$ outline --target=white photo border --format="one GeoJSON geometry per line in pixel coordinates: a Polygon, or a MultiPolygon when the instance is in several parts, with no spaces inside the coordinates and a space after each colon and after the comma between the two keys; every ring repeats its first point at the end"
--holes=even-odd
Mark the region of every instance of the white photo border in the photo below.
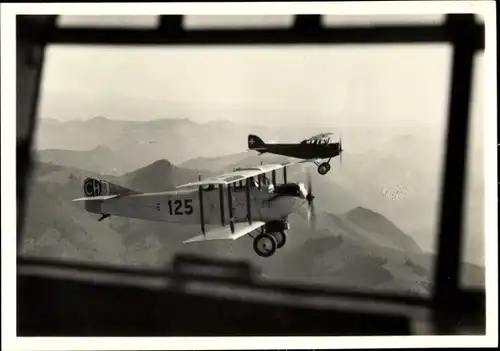
{"type": "Polygon", "coordinates": [[[19,3],[1,4],[1,109],[2,123],[1,127],[2,227],[2,348],[8,350],[84,350],[107,349],[111,350],[140,349],[249,349],[302,348],[306,349],[357,348],[387,347],[392,348],[427,347],[453,347],[498,346],[498,230],[497,163],[496,150],[497,143],[496,92],[496,14],[494,1],[376,1],[365,2],[229,3],[19,3]],[[331,337],[250,337],[148,338],[24,338],[16,336],[16,189],[15,152],[16,144],[15,55],[16,26],[15,19],[17,14],[108,15],[204,14],[209,15],[260,15],[264,14],[287,15],[302,14],[366,15],[385,14],[415,15],[420,14],[475,13],[483,17],[486,29],[484,58],[485,110],[484,127],[485,173],[485,252],[487,307],[487,336],[481,336],[331,337]]]}

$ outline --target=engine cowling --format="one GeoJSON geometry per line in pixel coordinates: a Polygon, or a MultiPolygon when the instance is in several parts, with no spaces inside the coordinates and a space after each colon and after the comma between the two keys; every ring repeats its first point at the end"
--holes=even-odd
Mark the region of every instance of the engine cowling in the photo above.
{"type": "Polygon", "coordinates": [[[271,221],[266,223],[265,226],[265,232],[270,233],[283,232],[289,229],[290,227],[288,222],[284,220],[279,220],[281,221],[271,221]]]}
{"type": "Polygon", "coordinates": [[[277,195],[288,196],[300,196],[301,194],[301,190],[299,184],[293,183],[289,183],[285,184],[277,185],[273,192],[277,195]]]}

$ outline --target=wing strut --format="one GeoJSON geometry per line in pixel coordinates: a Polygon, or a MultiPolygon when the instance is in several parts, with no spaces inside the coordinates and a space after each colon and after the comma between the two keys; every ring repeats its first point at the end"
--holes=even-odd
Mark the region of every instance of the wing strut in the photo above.
{"type": "Polygon", "coordinates": [[[219,185],[219,193],[220,203],[221,221],[221,225],[224,226],[225,226],[225,222],[224,203],[224,192],[223,185],[219,185]]]}
{"type": "Polygon", "coordinates": [[[199,193],[200,211],[200,219],[201,229],[204,236],[206,232],[205,229],[204,215],[203,196],[203,191],[202,186],[199,186],[199,193]]]}
{"type": "Polygon", "coordinates": [[[250,186],[253,179],[252,177],[246,179],[246,192],[247,210],[247,217],[249,224],[252,224],[251,210],[250,195],[250,186]]]}
{"type": "Polygon", "coordinates": [[[287,182],[287,174],[286,165],[283,169],[283,178],[285,185],[287,182]]]}
{"type": "Polygon", "coordinates": [[[228,200],[229,216],[229,220],[231,232],[234,234],[234,225],[233,214],[232,201],[231,184],[228,184],[228,188],[227,186],[228,192],[228,200]]]}
{"type": "Polygon", "coordinates": [[[276,170],[273,170],[272,173],[272,182],[274,189],[276,186],[276,170]]]}

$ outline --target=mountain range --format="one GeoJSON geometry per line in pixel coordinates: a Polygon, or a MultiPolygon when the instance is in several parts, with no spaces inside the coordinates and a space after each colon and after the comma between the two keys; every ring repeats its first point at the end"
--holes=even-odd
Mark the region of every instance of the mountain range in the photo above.
{"type": "MultiPolygon", "coordinates": [[[[188,169],[203,175],[228,171],[236,166],[260,164],[285,159],[278,156],[257,154],[247,150],[246,140],[249,133],[257,134],[267,141],[299,141],[313,134],[328,131],[323,128],[294,128],[286,126],[279,128],[238,124],[223,120],[206,123],[196,123],[188,119],[162,119],[138,122],[113,120],[101,116],[86,121],[74,120],[63,122],[48,118],[40,119],[36,137],[37,158],[42,162],[74,167],[106,175],[119,176],[147,166],[161,159],[167,159],[180,169],[188,169]]],[[[294,168],[293,179],[304,179],[304,169],[310,168],[318,188],[325,189],[317,198],[318,204],[328,205],[333,213],[341,213],[358,206],[371,209],[390,219],[402,230],[409,235],[426,251],[434,251],[439,212],[441,189],[441,162],[443,155],[444,134],[436,130],[413,125],[407,127],[387,126],[383,128],[363,127],[344,127],[340,130],[329,130],[342,137],[344,152],[342,162],[337,157],[332,162],[332,170],[326,177],[319,177],[311,165],[294,168]]],[[[480,137],[472,140],[468,180],[465,227],[467,240],[464,260],[484,266],[484,248],[483,207],[484,193],[483,164],[480,137]]]]}

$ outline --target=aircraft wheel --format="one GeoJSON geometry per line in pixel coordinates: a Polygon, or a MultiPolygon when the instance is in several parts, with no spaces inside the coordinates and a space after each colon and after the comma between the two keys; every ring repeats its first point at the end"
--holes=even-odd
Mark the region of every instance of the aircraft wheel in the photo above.
{"type": "Polygon", "coordinates": [[[327,162],[320,164],[318,167],[318,173],[322,175],[325,175],[330,170],[330,166],[327,162]]]}
{"type": "Polygon", "coordinates": [[[276,239],[273,235],[267,234],[261,234],[254,239],[254,249],[257,254],[262,257],[269,257],[273,255],[276,251],[278,247],[278,243],[276,239]]]}
{"type": "Polygon", "coordinates": [[[277,249],[279,249],[283,247],[286,243],[287,237],[286,238],[286,233],[283,231],[278,232],[272,233],[272,236],[276,239],[277,243],[277,249]]]}

